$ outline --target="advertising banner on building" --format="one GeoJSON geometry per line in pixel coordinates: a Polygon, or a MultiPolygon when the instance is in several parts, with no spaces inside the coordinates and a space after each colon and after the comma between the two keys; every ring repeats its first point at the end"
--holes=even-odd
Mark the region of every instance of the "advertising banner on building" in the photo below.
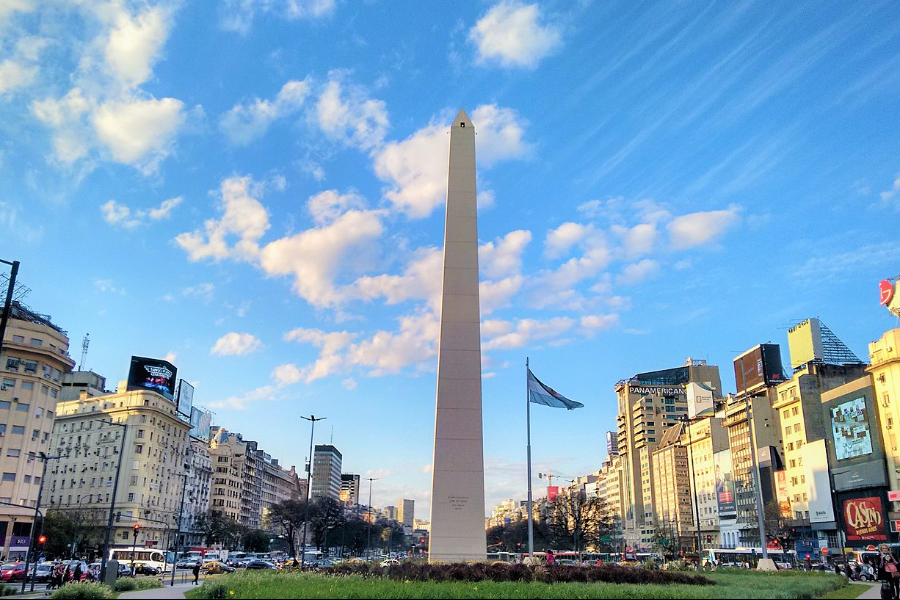
{"type": "Polygon", "coordinates": [[[848,541],[886,541],[885,520],[881,500],[878,496],[851,499],[843,501],[843,514],[848,541]]]}
{"type": "Polygon", "coordinates": [[[186,417],[190,418],[195,387],[182,379],[179,382],[177,398],[177,412],[186,417]]]}
{"type": "Polygon", "coordinates": [[[801,451],[803,460],[808,497],[809,517],[811,523],[835,523],[835,515],[825,440],[821,439],[804,445],[801,451]]]}
{"type": "Polygon", "coordinates": [[[737,515],[735,491],[735,484],[733,476],[733,467],[731,450],[716,453],[715,458],[716,494],[719,514],[720,518],[733,518],[737,515]]]}
{"type": "Polygon", "coordinates": [[[832,408],[830,412],[832,433],[837,461],[872,454],[873,448],[865,397],[860,397],[840,404],[832,408]]]}
{"type": "Polygon", "coordinates": [[[786,518],[790,518],[793,516],[789,497],[787,482],[787,475],[785,470],[780,470],[775,472],[776,478],[776,494],[781,517],[786,518]]]}
{"type": "Polygon", "coordinates": [[[170,400],[175,400],[175,391],[177,368],[169,362],[161,359],[132,356],[130,369],[127,381],[127,389],[131,391],[144,389],[158,392],[170,400]]]}
{"type": "Polygon", "coordinates": [[[741,393],[761,385],[770,386],[780,383],[786,380],[781,359],[780,348],[779,344],[762,344],[734,359],[734,367],[737,392],[741,393]]]}
{"type": "Polygon", "coordinates": [[[548,486],[547,489],[548,502],[555,502],[559,492],[559,486],[548,486]]]}
{"type": "Polygon", "coordinates": [[[190,431],[191,437],[208,442],[210,438],[210,431],[212,414],[197,407],[191,407],[190,423],[192,427],[190,431]]]}
{"type": "Polygon", "coordinates": [[[695,382],[691,382],[685,385],[688,402],[688,417],[692,419],[699,414],[704,412],[713,410],[714,402],[714,394],[710,384],[703,384],[695,382]]]}

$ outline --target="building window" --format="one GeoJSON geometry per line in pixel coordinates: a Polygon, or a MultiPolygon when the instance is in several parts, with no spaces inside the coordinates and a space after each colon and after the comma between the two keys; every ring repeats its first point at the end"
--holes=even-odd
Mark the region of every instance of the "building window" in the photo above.
{"type": "Polygon", "coordinates": [[[790,426],[786,426],[784,432],[785,430],[785,436],[788,436],[791,432],[791,428],[790,426]]]}
{"type": "Polygon", "coordinates": [[[134,493],[128,493],[128,502],[134,502],[134,497],[135,497],[134,493]]]}
{"type": "Polygon", "coordinates": [[[129,532],[126,530],[127,531],[123,531],[122,534],[121,539],[126,540],[130,539],[129,538],[129,532]]]}
{"type": "Polygon", "coordinates": [[[34,389],[34,383],[29,381],[23,381],[20,386],[22,390],[25,390],[30,391],[34,389]]]}
{"type": "Polygon", "coordinates": [[[20,335],[13,335],[13,342],[20,343],[24,343],[24,336],[20,335]]]}
{"type": "Polygon", "coordinates": [[[7,457],[11,457],[16,458],[20,457],[21,453],[20,449],[8,449],[7,452],[7,457]]]}
{"type": "Polygon", "coordinates": [[[139,439],[144,437],[144,431],[145,430],[142,429],[138,430],[137,438],[139,438],[139,439]]]}
{"type": "Polygon", "coordinates": [[[15,481],[16,473],[4,472],[2,476],[2,482],[13,482],[15,481]]]}
{"type": "Polygon", "coordinates": [[[18,371],[19,364],[20,360],[17,358],[7,358],[6,367],[7,370],[18,371]]]}
{"type": "Polygon", "coordinates": [[[800,423],[796,423],[793,428],[794,432],[800,432],[801,428],[801,427],[800,423]]]}
{"type": "Polygon", "coordinates": [[[25,427],[23,426],[13,425],[12,428],[12,434],[17,435],[24,435],[25,431],[25,427]]]}
{"type": "Polygon", "coordinates": [[[28,412],[30,408],[30,404],[24,403],[18,403],[16,407],[16,410],[22,412],[28,412]]]}
{"type": "Polygon", "coordinates": [[[134,450],[136,454],[141,454],[143,451],[143,445],[141,444],[136,444],[135,446],[135,450],[134,450]]]}
{"type": "Polygon", "coordinates": [[[788,409],[784,409],[782,414],[783,418],[787,419],[789,416],[789,411],[788,409]]]}
{"type": "MultiPolygon", "coordinates": [[[[50,397],[53,398],[57,398],[58,396],[58,390],[54,389],[51,389],[50,392],[50,397]]],[[[93,406],[92,409],[93,411],[93,406]]]]}
{"type": "Polygon", "coordinates": [[[796,416],[797,415],[799,414],[799,407],[795,406],[792,409],[792,415],[796,416]]]}
{"type": "Polygon", "coordinates": [[[31,338],[30,340],[30,344],[35,347],[41,347],[42,345],[42,340],[38,338],[31,338]]]}

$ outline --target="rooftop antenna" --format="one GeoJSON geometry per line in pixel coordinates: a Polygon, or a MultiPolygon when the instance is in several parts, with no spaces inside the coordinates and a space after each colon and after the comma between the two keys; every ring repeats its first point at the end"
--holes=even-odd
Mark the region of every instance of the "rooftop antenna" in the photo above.
{"type": "Polygon", "coordinates": [[[329,444],[332,445],[333,445],[333,438],[334,428],[332,424],[331,430],[331,434],[329,444]]]}
{"type": "Polygon", "coordinates": [[[90,340],[89,339],[89,333],[84,336],[82,344],[82,352],[79,366],[78,370],[83,371],[85,361],[88,350],[90,340]]]}

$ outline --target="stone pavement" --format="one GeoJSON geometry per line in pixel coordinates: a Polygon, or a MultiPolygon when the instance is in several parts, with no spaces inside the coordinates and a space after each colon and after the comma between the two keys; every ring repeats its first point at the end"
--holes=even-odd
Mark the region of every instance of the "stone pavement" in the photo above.
{"type": "Polygon", "coordinates": [[[869,589],[863,592],[858,598],[863,599],[876,599],[880,600],[881,582],[875,582],[874,584],[866,582],[849,582],[853,585],[863,585],[868,587],[869,589]]]}

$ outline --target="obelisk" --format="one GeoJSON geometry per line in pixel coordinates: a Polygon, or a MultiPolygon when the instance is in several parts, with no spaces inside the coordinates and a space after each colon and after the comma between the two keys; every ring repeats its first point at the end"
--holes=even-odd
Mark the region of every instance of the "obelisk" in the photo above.
{"type": "Polygon", "coordinates": [[[446,203],[442,298],[438,360],[429,557],[430,562],[484,561],[486,555],[481,367],[478,249],[476,211],[475,130],[466,112],[461,109],[450,130],[448,185],[446,203]]]}

